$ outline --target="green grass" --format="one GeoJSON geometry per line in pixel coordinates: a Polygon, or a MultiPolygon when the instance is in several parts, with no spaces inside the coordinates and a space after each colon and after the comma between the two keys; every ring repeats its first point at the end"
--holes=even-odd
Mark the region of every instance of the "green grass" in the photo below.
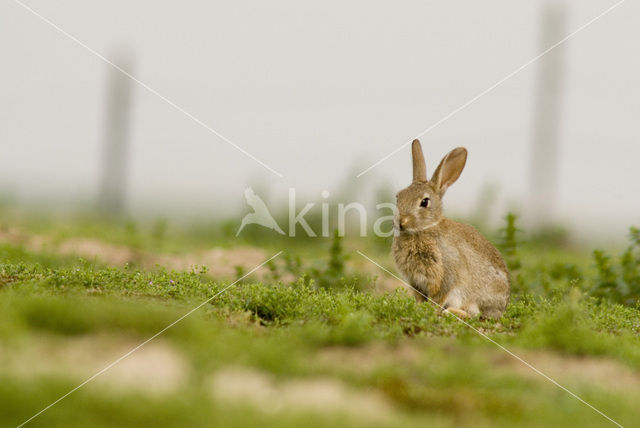
{"type": "MultiPolygon", "coordinates": [[[[321,255],[320,261],[295,260],[304,244],[295,244],[280,263],[274,263],[266,280],[247,277],[153,340],[174,350],[185,362],[185,381],[161,393],[92,381],[32,421],[32,426],[301,426],[372,426],[490,426],[611,425],[608,421],[581,402],[529,370],[455,318],[441,314],[429,304],[420,304],[404,290],[379,294],[371,292],[374,278],[358,271],[358,256],[349,252],[350,242],[325,241],[308,252],[321,255]],[[211,393],[211,379],[229,368],[267,375],[279,397],[292,385],[330,381],[349,391],[351,411],[324,405],[321,411],[305,405],[263,406],[245,390],[243,399],[232,400],[211,393]],[[371,395],[385,403],[384,417],[371,418],[365,404],[371,395]]],[[[0,426],[16,426],[97,371],[81,369],[82,358],[68,351],[89,340],[99,343],[125,343],[117,352],[102,354],[86,349],[103,367],[131,347],[149,338],[205,300],[211,299],[231,283],[211,276],[204,268],[182,273],[158,268],[112,267],[75,257],[29,251],[22,244],[0,244],[0,426]]],[[[634,302],[623,305],[596,292],[602,273],[587,251],[555,247],[542,250],[538,243],[518,242],[512,232],[507,242],[509,262],[518,286],[506,314],[499,320],[470,319],[470,325],[526,359],[534,358],[544,373],[548,367],[562,384],[625,426],[636,421],[640,382],[628,383],[640,371],[640,313],[634,302]],[[569,376],[571,365],[600,363],[613,365],[620,380],[569,376]],[[567,364],[567,370],[543,366],[549,357],[567,364]]],[[[173,242],[161,231],[155,231],[165,241],[159,251],[199,248],[199,241],[180,240],[173,242]]],[[[367,244],[371,255],[391,268],[390,259],[379,244],[367,244]]],[[[49,226],[40,227],[38,234],[48,234],[49,226]]]]}

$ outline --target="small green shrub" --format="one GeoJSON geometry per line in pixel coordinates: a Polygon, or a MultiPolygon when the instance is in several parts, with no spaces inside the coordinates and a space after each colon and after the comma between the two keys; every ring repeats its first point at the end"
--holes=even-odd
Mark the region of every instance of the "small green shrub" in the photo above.
{"type": "Polygon", "coordinates": [[[295,278],[294,282],[302,278],[305,283],[313,282],[317,288],[332,289],[351,287],[363,287],[367,282],[364,277],[356,274],[348,274],[345,268],[348,257],[345,253],[343,243],[343,238],[336,229],[334,233],[328,252],[328,260],[319,262],[311,266],[304,266],[299,255],[293,256],[287,253],[283,254],[281,263],[270,262],[266,265],[270,272],[270,277],[274,282],[278,282],[287,274],[295,278]]]}
{"type": "Polygon", "coordinates": [[[630,306],[637,306],[640,302],[640,229],[631,226],[629,234],[629,238],[630,244],[620,257],[617,265],[612,257],[601,250],[594,250],[593,255],[597,271],[597,275],[594,281],[594,285],[591,291],[591,295],[601,298],[606,298],[618,303],[630,306]]]}
{"type": "Polygon", "coordinates": [[[326,267],[318,269],[319,268],[312,268],[307,273],[316,283],[319,287],[328,288],[345,285],[345,265],[346,257],[344,253],[343,240],[338,231],[336,230],[333,236],[332,243],[329,249],[329,258],[326,267]]]}
{"type": "Polygon", "coordinates": [[[518,250],[519,241],[517,236],[521,231],[517,225],[518,216],[512,212],[508,212],[505,218],[505,226],[500,231],[500,240],[498,246],[502,253],[510,273],[511,279],[511,286],[513,294],[521,294],[527,291],[526,283],[522,280],[519,272],[522,267],[522,264],[518,250]]]}
{"type": "Polygon", "coordinates": [[[508,212],[505,218],[505,226],[500,230],[501,238],[499,246],[504,255],[507,266],[510,271],[515,271],[521,268],[522,264],[518,254],[518,239],[517,235],[522,231],[517,226],[518,216],[512,212],[508,212]]]}

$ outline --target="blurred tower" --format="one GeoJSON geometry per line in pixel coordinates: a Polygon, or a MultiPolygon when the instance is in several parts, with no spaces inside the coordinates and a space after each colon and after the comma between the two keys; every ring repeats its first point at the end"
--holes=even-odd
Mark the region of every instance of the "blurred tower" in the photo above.
{"type": "MultiPolygon", "coordinates": [[[[99,200],[99,208],[105,215],[120,216],[124,212],[126,185],[128,148],[129,144],[129,131],[131,103],[131,79],[113,67],[109,66],[107,85],[107,97],[103,156],[102,163],[102,179],[99,200]]],[[[132,72],[132,62],[130,54],[125,51],[120,51],[112,58],[112,62],[128,72],[132,72]]]]}
{"type": "MultiPolygon", "coordinates": [[[[530,213],[532,226],[539,228],[549,226],[552,221],[557,194],[558,162],[560,133],[561,127],[561,112],[564,87],[564,63],[565,57],[564,44],[560,44],[541,59],[538,63],[538,67],[535,91],[535,99],[532,138],[532,146],[530,188],[530,198],[526,208],[530,213]]],[[[550,1],[543,5],[540,28],[540,42],[539,52],[547,49],[565,36],[566,8],[562,2],[550,1]]]]}

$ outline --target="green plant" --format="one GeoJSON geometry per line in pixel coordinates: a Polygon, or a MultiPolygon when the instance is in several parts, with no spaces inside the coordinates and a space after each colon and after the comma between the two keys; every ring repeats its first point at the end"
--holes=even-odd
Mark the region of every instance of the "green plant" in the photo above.
{"type": "Polygon", "coordinates": [[[612,261],[612,257],[601,250],[594,250],[593,255],[597,271],[597,275],[595,279],[591,294],[597,297],[610,299],[610,300],[630,306],[637,306],[640,302],[640,229],[631,226],[629,233],[629,238],[630,244],[620,257],[618,265],[612,261]]]}
{"type": "Polygon", "coordinates": [[[500,238],[498,246],[503,254],[505,261],[510,272],[512,290],[519,293],[526,291],[525,283],[519,274],[522,264],[518,250],[519,241],[518,240],[518,235],[521,231],[517,225],[518,216],[512,212],[508,212],[505,218],[505,226],[500,231],[500,238]]]}
{"type": "Polygon", "coordinates": [[[320,288],[343,288],[347,286],[354,286],[360,283],[361,277],[357,275],[347,275],[345,267],[348,256],[344,253],[343,238],[336,229],[333,235],[330,247],[327,261],[321,261],[314,266],[307,267],[303,266],[300,256],[297,255],[293,256],[286,253],[282,256],[282,263],[268,263],[267,266],[270,272],[270,278],[276,282],[282,279],[285,273],[292,275],[294,279],[294,283],[302,279],[302,282],[306,284],[311,282],[320,288]]]}
{"type": "Polygon", "coordinates": [[[329,258],[325,267],[317,268],[311,268],[306,272],[315,282],[319,287],[326,288],[331,288],[343,286],[346,284],[345,277],[345,263],[346,257],[344,253],[343,242],[343,236],[342,238],[337,230],[335,230],[329,250],[329,258]]]}
{"type": "Polygon", "coordinates": [[[518,239],[517,235],[522,231],[517,226],[518,216],[512,212],[508,212],[505,218],[505,226],[500,230],[501,236],[499,246],[504,255],[507,266],[512,272],[521,268],[521,262],[518,253],[518,239]]]}
{"type": "Polygon", "coordinates": [[[345,258],[343,244],[343,239],[339,234],[338,230],[335,230],[331,246],[329,250],[329,260],[327,272],[329,275],[336,276],[341,276],[344,274],[345,262],[345,258]]]}

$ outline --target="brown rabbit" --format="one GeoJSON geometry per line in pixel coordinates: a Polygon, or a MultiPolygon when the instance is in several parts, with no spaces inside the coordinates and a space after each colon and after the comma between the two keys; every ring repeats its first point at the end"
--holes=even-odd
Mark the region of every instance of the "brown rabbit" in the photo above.
{"type": "Polygon", "coordinates": [[[426,176],[426,167],[420,142],[414,139],[412,146],[413,168],[413,181],[411,185],[397,194],[397,212],[394,222],[393,254],[398,268],[413,287],[449,312],[462,316],[500,317],[505,310],[509,299],[510,283],[508,270],[498,250],[472,226],[453,221],[443,216],[442,198],[447,188],[458,179],[466,163],[467,150],[459,146],[445,156],[428,182],[426,176]]]}

